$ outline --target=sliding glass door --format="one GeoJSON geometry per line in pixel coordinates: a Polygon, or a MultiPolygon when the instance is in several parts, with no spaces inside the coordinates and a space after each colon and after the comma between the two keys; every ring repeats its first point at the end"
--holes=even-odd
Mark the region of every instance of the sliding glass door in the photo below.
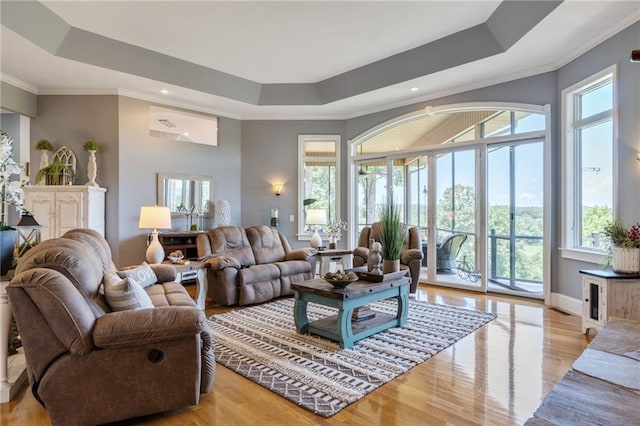
{"type": "Polygon", "coordinates": [[[488,146],[487,173],[487,192],[488,208],[487,217],[488,289],[493,292],[512,293],[528,296],[543,296],[543,213],[544,193],[543,142],[539,140],[488,146]]]}
{"type": "Polygon", "coordinates": [[[431,259],[435,267],[435,280],[438,285],[453,285],[457,287],[470,287],[477,290],[481,285],[477,248],[478,237],[477,202],[478,191],[477,180],[477,149],[472,149],[440,152],[435,155],[435,181],[433,187],[436,192],[435,207],[435,250],[426,250],[430,255],[436,257],[431,259]]]}

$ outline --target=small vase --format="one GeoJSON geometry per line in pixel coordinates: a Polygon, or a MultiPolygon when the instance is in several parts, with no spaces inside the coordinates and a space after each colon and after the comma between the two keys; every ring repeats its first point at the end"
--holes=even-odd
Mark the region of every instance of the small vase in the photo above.
{"type": "Polygon", "coordinates": [[[331,249],[336,249],[337,247],[337,237],[334,236],[330,236],[329,239],[329,244],[328,248],[331,249]]]}
{"type": "Polygon", "coordinates": [[[636,274],[640,272],[640,248],[635,248],[615,247],[615,246],[611,248],[613,252],[612,257],[612,265],[614,272],[630,274],[636,274]]]}
{"type": "Polygon", "coordinates": [[[383,262],[383,271],[386,275],[386,273],[398,272],[400,269],[400,261],[399,259],[391,260],[384,259],[383,262]]]}
{"type": "Polygon", "coordinates": [[[97,166],[96,161],[95,150],[89,150],[89,156],[87,168],[87,176],[89,180],[87,183],[88,186],[92,186],[96,187],[99,186],[95,181],[97,174],[97,166]]]}

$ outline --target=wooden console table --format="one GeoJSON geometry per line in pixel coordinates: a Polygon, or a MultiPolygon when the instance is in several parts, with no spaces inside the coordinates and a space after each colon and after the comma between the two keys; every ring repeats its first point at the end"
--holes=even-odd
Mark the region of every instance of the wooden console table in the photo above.
{"type": "Polygon", "coordinates": [[[297,332],[302,334],[309,332],[338,342],[342,348],[352,348],[355,341],[359,340],[392,327],[400,327],[406,324],[408,317],[408,307],[409,303],[408,294],[410,279],[404,277],[399,279],[380,282],[357,281],[342,289],[336,289],[329,283],[322,279],[311,280],[291,285],[295,293],[294,312],[294,318],[297,332]],[[398,307],[396,316],[378,312],[372,318],[352,323],[352,316],[354,309],[373,302],[394,297],[398,299],[398,307]],[[310,322],[307,315],[307,306],[308,302],[316,303],[338,309],[338,314],[310,322]]]}

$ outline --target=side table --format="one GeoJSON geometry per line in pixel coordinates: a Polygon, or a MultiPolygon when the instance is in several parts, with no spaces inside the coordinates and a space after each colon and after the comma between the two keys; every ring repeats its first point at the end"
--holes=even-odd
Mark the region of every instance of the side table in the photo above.
{"type": "Polygon", "coordinates": [[[206,263],[199,261],[189,261],[189,263],[181,264],[180,263],[176,264],[169,262],[163,262],[176,268],[176,281],[182,283],[191,280],[196,280],[196,296],[195,301],[198,307],[203,310],[205,309],[205,302],[208,288],[208,284],[206,270],[206,263]]]}
{"type": "Polygon", "coordinates": [[[331,262],[342,261],[343,270],[348,270],[353,268],[353,251],[344,249],[324,249],[316,252],[316,256],[320,262],[320,276],[323,277],[326,273],[330,271],[331,262]]]}
{"type": "Polygon", "coordinates": [[[9,402],[12,397],[26,380],[26,370],[23,352],[12,356],[12,367],[10,369],[8,353],[8,339],[11,314],[6,288],[11,278],[9,275],[0,276],[0,403],[9,402]],[[9,382],[11,378],[14,382],[9,382]]]}

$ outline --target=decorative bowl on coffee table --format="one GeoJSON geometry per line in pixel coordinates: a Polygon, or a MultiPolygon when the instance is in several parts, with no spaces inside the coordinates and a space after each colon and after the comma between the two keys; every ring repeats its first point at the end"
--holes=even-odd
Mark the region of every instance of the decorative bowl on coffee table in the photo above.
{"type": "Polygon", "coordinates": [[[348,286],[350,284],[358,280],[358,278],[356,277],[352,279],[342,280],[336,280],[324,278],[324,280],[328,282],[335,288],[344,288],[348,286]]]}

